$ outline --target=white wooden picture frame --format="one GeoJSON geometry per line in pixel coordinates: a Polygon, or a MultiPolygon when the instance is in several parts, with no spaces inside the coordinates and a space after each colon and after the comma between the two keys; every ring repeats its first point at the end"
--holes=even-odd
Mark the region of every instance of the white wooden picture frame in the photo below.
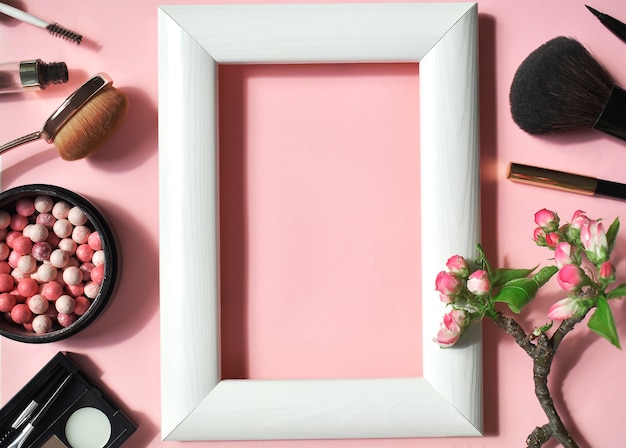
{"type": "Polygon", "coordinates": [[[432,340],[444,311],[433,282],[449,256],[457,254],[473,257],[479,237],[478,75],[477,8],[476,3],[431,3],[369,4],[210,5],[160,6],[158,12],[159,97],[160,257],[162,439],[167,440],[243,440],[473,436],[482,434],[482,350],[480,326],[473,326],[458,347],[442,350],[432,340]],[[217,102],[218,64],[339,63],[344,62],[419,62],[421,163],[422,298],[423,341],[423,377],[411,378],[265,381],[257,380],[220,380],[219,256],[217,155],[217,102]]]}

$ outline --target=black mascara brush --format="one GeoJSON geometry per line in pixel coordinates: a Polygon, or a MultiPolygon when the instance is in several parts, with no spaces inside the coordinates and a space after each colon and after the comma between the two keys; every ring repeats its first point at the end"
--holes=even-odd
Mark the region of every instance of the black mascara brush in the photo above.
{"type": "Polygon", "coordinates": [[[6,14],[14,18],[30,24],[47,30],[52,35],[72,41],[79,45],[83,36],[62,26],[57,23],[50,23],[46,21],[25,12],[19,9],[4,3],[0,3],[0,13],[6,14]]]}
{"type": "Polygon", "coordinates": [[[547,42],[532,52],[522,63],[515,74],[510,91],[510,102],[512,117],[521,129],[531,134],[552,134],[593,128],[626,140],[626,91],[615,84],[607,70],[599,64],[585,47],[575,39],[559,36],[547,42]]]}

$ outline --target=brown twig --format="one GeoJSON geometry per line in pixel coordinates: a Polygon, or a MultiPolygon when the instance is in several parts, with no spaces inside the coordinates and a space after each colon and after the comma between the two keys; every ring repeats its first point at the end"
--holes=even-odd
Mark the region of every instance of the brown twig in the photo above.
{"type": "Polygon", "coordinates": [[[532,334],[528,335],[517,321],[500,313],[496,313],[492,318],[495,324],[515,339],[516,343],[533,359],[533,376],[535,387],[535,394],[548,419],[548,423],[533,430],[526,440],[527,448],[538,448],[544,445],[550,438],[554,438],[561,443],[564,448],[578,448],[578,446],[563,423],[556,409],[548,387],[548,378],[556,352],[563,339],[584,317],[564,320],[550,338],[544,333],[535,338],[532,334]]]}

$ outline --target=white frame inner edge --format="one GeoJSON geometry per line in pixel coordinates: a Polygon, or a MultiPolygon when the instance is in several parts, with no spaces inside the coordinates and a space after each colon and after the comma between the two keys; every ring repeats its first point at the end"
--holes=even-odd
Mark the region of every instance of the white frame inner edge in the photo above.
{"type": "Polygon", "coordinates": [[[432,340],[444,311],[434,287],[434,280],[450,255],[459,254],[473,258],[480,235],[479,210],[478,8],[476,3],[210,5],[160,6],[158,11],[160,274],[162,440],[246,440],[479,436],[482,430],[482,339],[480,326],[473,326],[460,346],[443,351],[432,340]],[[220,380],[220,363],[217,142],[218,116],[217,98],[218,64],[336,63],[419,62],[421,159],[422,268],[422,309],[423,331],[423,377],[378,379],[264,381],[260,380],[220,380]]]}

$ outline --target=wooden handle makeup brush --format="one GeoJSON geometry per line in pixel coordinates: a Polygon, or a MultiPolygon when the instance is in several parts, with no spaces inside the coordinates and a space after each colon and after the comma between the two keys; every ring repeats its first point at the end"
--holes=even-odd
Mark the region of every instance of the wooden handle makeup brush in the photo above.
{"type": "Polygon", "coordinates": [[[522,63],[515,74],[510,91],[510,102],[512,117],[521,129],[531,134],[552,134],[593,128],[626,140],[626,91],[615,84],[607,70],[599,64],[582,44],[574,39],[561,36],[547,42],[532,52],[522,63]]]}
{"type": "Polygon", "coordinates": [[[112,81],[105,73],[100,73],[89,79],[71,95],[64,102],[48,119],[41,130],[19,138],[0,146],[0,154],[23,144],[42,139],[55,145],[62,159],[69,161],[74,161],[85,157],[92,153],[106,142],[120,126],[126,114],[128,107],[128,101],[126,96],[112,86],[112,81]]]}

